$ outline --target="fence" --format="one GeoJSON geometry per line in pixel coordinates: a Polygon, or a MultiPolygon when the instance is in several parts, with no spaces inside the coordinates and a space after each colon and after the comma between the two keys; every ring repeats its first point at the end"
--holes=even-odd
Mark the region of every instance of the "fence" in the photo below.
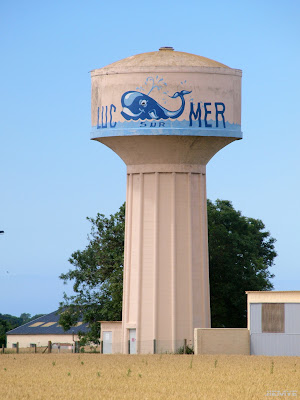
{"type": "Polygon", "coordinates": [[[67,343],[53,343],[49,341],[47,346],[38,346],[35,344],[30,345],[30,347],[26,347],[20,348],[18,341],[13,348],[6,348],[3,344],[1,350],[1,354],[20,354],[53,353],[77,353],[81,352],[88,353],[100,353],[100,346],[94,345],[84,346],[80,346],[78,341],[73,344],[67,343]]]}
{"type": "Polygon", "coordinates": [[[124,343],[119,342],[107,343],[101,341],[99,345],[80,346],[78,341],[74,344],[64,343],[53,343],[49,341],[47,346],[43,346],[31,345],[30,347],[20,348],[18,342],[14,348],[6,348],[2,344],[1,354],[16,354],[57,353],[78,353],[82,352],[87,353],[116,354],[123,354],[121,353],[130,354],[194,354],[193,344],[185,339],[184,340],[174,341],[160,340],[138,341],[135,340],[124,343]]]}
{"type": "Polygon", "coordinates": [[[103,354],[119,354],[123,353],[128,354],[167,354],[165,353],[174,354],[193,354],[193,344],[185,339],[176,341],[160,340],[138,341],[134,339],[130,339],[126,343],[111,341],[110,342],[104,341],[100,341],[100,352],[103,354]]]}

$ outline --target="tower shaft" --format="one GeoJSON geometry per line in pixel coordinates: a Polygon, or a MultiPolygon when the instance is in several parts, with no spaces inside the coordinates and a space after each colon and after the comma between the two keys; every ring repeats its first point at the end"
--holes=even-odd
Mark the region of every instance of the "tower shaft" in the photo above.
{"type": "MultiPolygon", "coordinates": [[[[194,327],[210,327],[209,283],[206,200],[206,181],[205,166],[161,165],[143,166],[128,166],[127,183],[124,282],[123,303],[123,343],[128,343],[128,329],[136,329],[137,351],[141,353],[153,352],[154,339],[156,343],[156,351],[175,351],[183,345],[185,339],[192,344],[194,327]]],[[[124,351],[128,351],[126,345],[124,351]]]]}

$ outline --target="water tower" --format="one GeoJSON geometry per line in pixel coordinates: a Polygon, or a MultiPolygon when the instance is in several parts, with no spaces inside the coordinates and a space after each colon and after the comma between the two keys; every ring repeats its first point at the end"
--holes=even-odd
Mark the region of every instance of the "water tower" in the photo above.
{"type": "Polygon", "coordinates": [[[206,189],[206,164],[221,149],[230,143],[241,138],[241,70],[233,69],[213,60],[163,47],[158,51],[135,55],[91,72],[92,82],[92,138],[104,144],[116,152],[127,165],[126,221],[122,331],[123,352],[128,353],[128,340],[137,347],[130,352],[146,353],[165,351],[174,351],[183,344],[184,339],[192,343],[194,328],[210,327],[210,311],[206,189]]]}

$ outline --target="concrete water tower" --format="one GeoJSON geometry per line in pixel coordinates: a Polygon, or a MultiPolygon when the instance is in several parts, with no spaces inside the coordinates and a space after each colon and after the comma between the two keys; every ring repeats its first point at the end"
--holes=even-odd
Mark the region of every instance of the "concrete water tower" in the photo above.
{"type": "Polygon", "coordinates": [[[128,353],[128,340],[136,340],[136,351],[140,353],[159,351],[174,351],[183,344],[184,339],[193,342],[193,328],[210,327],[210,311],[206,190],[206,164],[221,149],[231,142],[242,138],[241,127],[241,70],[232,69],[218,62],[196,55],[174,51],[169,47],[163,47],[158,51],[141,54],[127,58],[91,72],[92,82],[92,138],[106,145],[119,155],[127,166],[127,184],[124,277],[122,332],[123,352],[128,353]]]}

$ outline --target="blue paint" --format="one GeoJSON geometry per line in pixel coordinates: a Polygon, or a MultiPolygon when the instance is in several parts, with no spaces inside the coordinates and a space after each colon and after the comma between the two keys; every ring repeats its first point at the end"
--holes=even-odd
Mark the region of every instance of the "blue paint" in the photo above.
{"type": "MultiPolygon", "coordinates": [[[[226,108],[224,102],[202,102],[194,103],[194,99],[190,98],[190,109],[188,120],[179,121],[178,119],[183,113],[185,109],[185,95],[192,93],[191,91],[182,90],[176,92],[171,96],[167,95],[168,90],[162,93],[172,99],[180,97],[181,101],[181,106],[176,111],[171,111],[165,108],[149,95],[154,89],[161,90],[167,84],[156,75],[156,78],[148,77],[145,83],[153,83],[148,94],[142,93],[146,90],[142,87],[135,91],[126,91],[121,97],[121,101],[122,111],[118,110],[114,104],[98,107],[97,112],[97,126],[93,128],[96,132],[92,134],[92,138],[115,136],[146,135],[171,135],[194,136],[212,136],[242,138],[241,126],[237,124],[232,124],[225,120],[225,112],[226,108]],[[124,117],[125,121],[120,122],[124,117]],[[101,129],[101,135],[98,130],[101,129]]],[[[161,100],[166,103],[166,97],[161,100]]],[[[180,84],[185,84],[186,80],[180,84]]]]}
{"type": "Polygon", "coordinates": [[[145,122],[140,122],[139,127],[141,128],[152,127],[156,127],[161,128],[165,127],[165,122],[160,121],[158,122],[153,122],[149,123],[145,122]]]}
{"type": "Polygon", "coordinates": [[[208,124],[207,122],[207,118],[208,114],[211,114],[211,111],[209,110],[207,110],[207,106],[209,106],[212,104],[210,103],[204,103],[205,117],[204,115],[205,127],[207,128],[211,128],[212,126],[212,124],[208,124]]]}
{"type": "MultiPolygon", "coordinates": [[[[102,106],[101,109],[101,122],[100,119],[100,107],[98,107],[97,112],[97,129],[103,129],[108,128],[108,122],[107,118],[108,106],[102,106]],[[104,112],[105,109],[105,114],[104,112]]],[[[109,122],[110,128],[114,128],[115,127],[117,123],[113,121],[112,111],[115,112],[116,112],[116,108],[113,103],[110,106],[110,120],[109,122]]]]}
{"type": "MultiPolygon", "coordinates": [[[[161,88],[162,82],[160,85],[159,83],[163,81],[163,78],[159,79],[158,80],[159,76],[156,76],[157,83],[155,86],[155,81],[153,77],[148,77],[146,80],[145,85],[147,85],[148,81],[151,81],[152,82],[152,86],[149,92],[148,93],[148,97],[149,95],[156,87],[158,90],[158,92],[161,88]]],[[[164,83],[162,84],[165,86],[168,84],[164,83]]]]}
{"type": "Polygon", "coordinates": [[[115,113],[116,111],[116,107],[112,104],[111,103],[110,110],[110,127],[113,128],[116,126],[116,122],[112,122],[112,109],[115,113]]]}
{"type": "Polygon", "coordinates": [[[203,136],[207,137],[211,136],[220,137],[230,137],[240,139],[242,138],[241,125],[239,124],[233,124],[226,121],[226,129],[223,128],[223,122],[216,127],[216,121],[211,119],[207,120],[207,124],[213,126],[210,128],[204,128],[205,122],[202,118],[201,123],[202,128],[198,126],[198,121],[191,126],[189,120],[177,121],[179,120],[149,121],[131,121],[117,122],[115,128],[99,130],[96,126],[92,128],[91,136],[93,139],[99,137],[124,136],[147,135],[167,135],[174,136],[172,135],[189,136],[203,136]]]}
{"type": "Polygon", "coordinates": [[[216,115],[216,125],[217,129],[219,125],[218,123],[218,121],[219,123],[218,118],[219,113],[222,117],[223,124],[223,128],[225,128],[226,127],[225,122],[224,111],[225,113],[225,104],[220,102],[218,104],[216,101],[215,105],[216,115]],[[222,110],[218,110],[218,106],[222,106],[222,110]]]}
{"type": "Polygon", "coordinates": [[[105,112],[106,110],[105,115],[106,119],[105,120],[105,124],[104,121],[103,114],[104,108],[102,105],[102,116],[101,114],[102,118],[102,128],[107,128],[107,106],[105,106],[105,112]]]}
{"type": "MultiPolygon", "coordinates": [[[[219,128],[219,115],[221,116],[223,124],[223,128],[226,128],[225,119],[225,104],[221,102],[215,102],[215,119],[212,123],[208,123],[208,115],[212,114],[212,111],[207,108],[212,105],[210,104],[212,103],[204,103],[204,124],[205,128],[210,128],[214,127],[219,128]],[[220,108],[218,107],[222,107],[222,109],[220,108]]],[[[202,113],[201,110],[201,103],[200,101],[197,105],[196,113],[194,110],[194,103],[192,102],[190,103],[189,126],[192,127],[193,125],[193,119],[198,121],[198,127],[202,127],[201,118],[202,113]]]]}
{"type": "Polygon", "coordinates": [[[194,125],[193,124],[192,119],[194,117],[195,120],[199,119],[198,120],[198,126],[201,127],[201,107],[200,103],[198,103],[196,113],[194,111],[194,105],[192,101],[190,104],[189,125],[190,126],[194,125]]]}
{"type": "Polygon", "coordinates": [[[183,90],[180,92],[175,92],[173,96],[168,96],[171,98],[176,98],[180,96],[182,103],[179,109],[175,111],[170,111],[163,107],[158,103],[151,97],[143,93],[136,91],[130,91],[126,92],[122,95],[121,102],[123,109],[121,115],[127,120],[144,120],[175,119],[179,117],[183,112],[185,107],[185,102],[184,95],[191,93],[190,91],[183,90]]]}

